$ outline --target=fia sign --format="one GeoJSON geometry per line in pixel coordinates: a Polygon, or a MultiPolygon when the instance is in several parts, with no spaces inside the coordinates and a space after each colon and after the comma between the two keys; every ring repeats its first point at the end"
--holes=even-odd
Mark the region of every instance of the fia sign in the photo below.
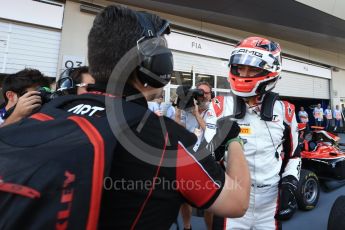
{"type": "Polygon", "coordinates": [[[191,44],[192,48],[197,49],[202,49],[201,43],[200,43],[193,41],[191,44]]]}

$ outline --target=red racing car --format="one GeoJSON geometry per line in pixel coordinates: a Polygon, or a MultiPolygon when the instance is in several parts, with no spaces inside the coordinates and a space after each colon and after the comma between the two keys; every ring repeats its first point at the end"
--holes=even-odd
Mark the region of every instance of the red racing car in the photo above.
{"type": "Polygon", "coordinates": [[[345,184],[345,151],[341,148],[345,144],[339,143],[340,137],[332,133],[323,130],[323,127],[313,126],[311,127],[311,131],[307,131],[305,124],[299,124],[300,140],[302,167],[298,190],[296,197],[298,208],[302,210],[310,210],[314,208],[318,201],[320,193],[320,185],[327,191],[337,188],[345,184]]]}

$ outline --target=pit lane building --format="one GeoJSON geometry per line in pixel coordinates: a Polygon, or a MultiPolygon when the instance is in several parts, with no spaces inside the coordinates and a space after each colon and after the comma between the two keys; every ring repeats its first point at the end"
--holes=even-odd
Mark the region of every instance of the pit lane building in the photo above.
{"type": "Polygon", "coordinates": [[[0,73],[13,73],[25,67],[37,68],[54,79],[67,67],[87,65],[87,36],[95,15],[105,6],[111,4],[122,4],[134,9],[153,12],[171,21],[173,32],[167,38],[169,47],[173,50],[175,71],[171,83],[165,87],[165,100],[167,101],[180,83],[193,85],[200,80],[208,81],[214,88],[216,95],[223,95],[229,93],[229,85],[227,81],[228,71],[227,63],[231,52],[237,42],[245,37],[255,35],[267,37],[280,43],[283,50],[283,69],[282,78],[275,89],[282,97],[287,98],[298,106],[303,105],[307,108],[320,102],[325,106],[331,103],[332,109],[336,105],[345,104],[345,38],[345,0],[314,1],[302,0],[272,0],[250,1],[220,0],[216,1],[130,0],[107,1],[99,0],[70,1],[28,0],[2,0],[0,10],[0,73]]]}

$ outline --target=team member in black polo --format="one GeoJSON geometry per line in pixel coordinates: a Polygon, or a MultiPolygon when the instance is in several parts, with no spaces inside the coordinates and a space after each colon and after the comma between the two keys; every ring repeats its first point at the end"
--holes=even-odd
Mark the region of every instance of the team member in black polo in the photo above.
{"type": "MultiPolygon", "coordinates": [[[[98,86],[106,85],[115,66],[121,62],[123,56],[134,47],[141,56],[144,52],[143,60],[132,72],[124,84],[123,92],[116,91],[104,93],[104,89],[95,90],[86,95],[77,96],[74,102],[64,106],[64,110],[73,113],[91,116],[108,116],[108,121],[120,143],[114,153],[110,176],[105,179],[98,228],[103,229],[168,229],[176,218],[181,204],[187,202],[195,206],[210,210],[221,216],[234,217],[239,217],[244,214],[248,206],[250,184],[249,173],[240,142],[232,141],[229,145],[230,156],[226,174],[215,162],[205,148],[196,154],[192,148],[196,141],[196,137],[170,119],[158,116],[148,110],[147,101],[160,94],[164,85],[169,82],[173,66],[171,52],[165,47],[163,35],[169,32],[169,23],[155,15],[141,12],[135,12],[127,8],[115,6],[109,6],[96,16],[88,38],[88,53],[90,73],[94,78],[98,86]],[[92,101],[87,98],[100,97],[111,103],[116,103],[115,107],[92,101]],[[114,127],[113,119],[118,116],[124,117],[128,126],[120,122],[114,127]],[[144,44],[150,38],[156,39],[151,42],[144,44]]],[[[229,135],[235,137],[238,133],[237,125],[233,125],[235,132],[229,135]]]]}

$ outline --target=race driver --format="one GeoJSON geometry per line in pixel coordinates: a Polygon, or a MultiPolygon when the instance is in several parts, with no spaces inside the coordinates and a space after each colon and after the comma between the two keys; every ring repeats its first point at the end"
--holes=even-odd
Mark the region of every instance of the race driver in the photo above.
{"type": "Polygon", "coordinates": [[[213,101],[213,107],[218,117],[232,115],[241,127],[240,137],[243,141],[245,154],[250,170],[252,183],[249,208],[242,218],[215,221],[214,226],[215,230],[221,224],[223,229],[281,229],[280,220],[291,217],[296,207],[296,203],[294,195],[299,178],[301,163],[298,145],[298,133],[294,105],[278,99],[278,94],[271,92],[280,77],[280,73],[282,69],[281,58],[281,50],[279,44],[264,38],[256,37],[250,37],[241,41],[232,52],[229,62],[230,71],[229,76],[230,85],[233,96],[219,97],[213,101]]]}

